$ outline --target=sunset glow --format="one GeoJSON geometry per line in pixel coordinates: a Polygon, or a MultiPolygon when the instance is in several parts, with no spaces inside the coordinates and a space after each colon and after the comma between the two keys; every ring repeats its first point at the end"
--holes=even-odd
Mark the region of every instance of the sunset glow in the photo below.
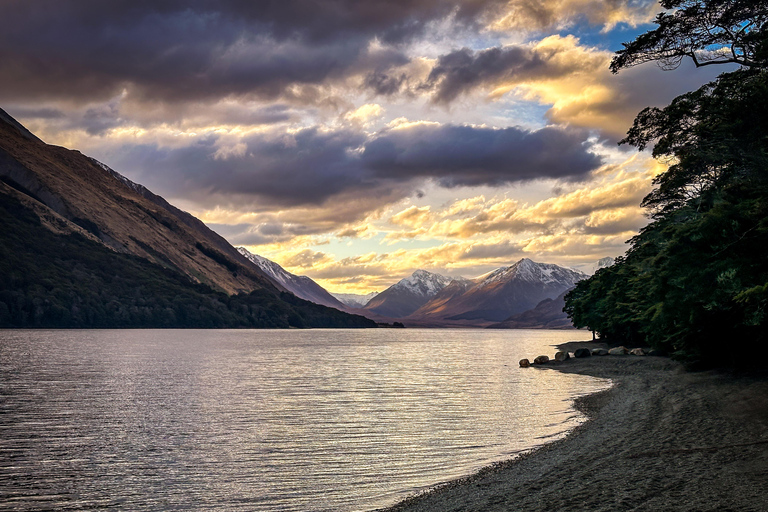
{"type": "Polygon", "coordinates": [[[222,2],[76,2],[12,0],[4,3],[0,34],[5,54],[0,55],[0,106],[48,143],[76,149],[101,161],[196,216],[232,243],[275,261],[294,274],[307,275],[332,292],[366,293],[383,289],[419,268],[452,276],[474,277],[524,258],[589,270],[598,258],[623,254],[628,239],[649,221],[638,205],[665,164],[618,143],[642,107],[667,104],[673,97],[713,79],[721,70],[701,69],[666,73],[651,62],[612,76],[607,66],[615,50],[648,28],[660,5],[653,1],[544,0],[445,2],[441,0],[281,2],[277,4],[222,2]]]}

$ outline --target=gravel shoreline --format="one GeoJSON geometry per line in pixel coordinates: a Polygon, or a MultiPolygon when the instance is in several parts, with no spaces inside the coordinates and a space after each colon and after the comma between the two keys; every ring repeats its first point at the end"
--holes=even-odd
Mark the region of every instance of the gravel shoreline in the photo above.
{"type": "Polygon", "coordinates": [[[591,419],[562,439],[515,459],[489,468],[475,475],[445,485],[384,510],[388,512],[511,511],[743,511],[768,512],[768,376],[765,372],[738,375],[714,371],[691,373],[667,358],[635,356],[605,356],[580,359],[519,371],[561,371],[611,379],[615,384],[611,390],[579,398],[574,405],[591,419]]]}

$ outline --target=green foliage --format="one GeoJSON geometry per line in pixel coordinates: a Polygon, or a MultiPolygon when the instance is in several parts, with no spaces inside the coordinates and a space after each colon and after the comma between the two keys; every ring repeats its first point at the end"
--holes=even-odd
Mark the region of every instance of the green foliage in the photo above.
{"type": "Polygon", "coordinates": [[[743,70],[722,75],[716,81],[677,98],[665,109],[647,108],[640,113],[622,143],[628,143],[642,149],[654,142],[653,156],[675,162],[653,181],[658,187],[644,199],[643,206],[651,208],[655,216],[681,208],[690,203],[707,202],[712,194],[734,183],[749,183],[759,187],[764,186],[767,177],[768,161],[768,84],[765,71],[743,70]]]}
{"type": "Polygon", "coordinates": [[[205,285],[193,283],[185,276],[172,269],[162,267],[135,256],[115,253],[98,244],[79,235],[56,235],[41,225],[39,218],[13,197],[0,193],[0,293],[0,327],[73,328],[262,328],[313,327],[375,327],[375,323],[367,319],[301,300],[288,293],[279,293],[264,289],[232,296],[217,292],[205,285]]]}
{"type": "Polygon", "coordinates": [[[684,208],[651,223],[634,239],[626,257],[607,269],[602,269],[591,278],[581,282],[566,297],[566,311],[578,327],[585,327],[599,332],[602,338],[616,342],[646,344],[675,353],[683,359],[709,364],[724,364],[738,355],[731,341],[737,341],[740,352],[755,350],[766,342],[767,323],[765,313],[768,306],[768,261],[764,251],[768,244],[768,190],[733,186],[721,192],[705,212],[684,208]]]}
{"type": "Polygon", "coordinates": [[[686,58],[690,58],[697,67],[718,64],[734,63],[747,67],[765,67],[768,62],[768,42],[765,32],[768,21],[768,2],[761,0],[662,0],[661,5],[666,11],[658,14],[656,20],[657,28],[638,36],[634,41],[624,44],[624,49],[619,51],[611,64],[611,71],[615,73],[624,68],[651,61],[657,61],[666,69],[674,69],[686,58]]]}
{"type": "MultiPolygon", "coordinates": [[[[565,310],[576,326],[597,331],[603,339],[620,343],[646,344],[666,350],[689,363],[708,366],[733,364],[743,361],[743,352],[754,352],[768,341],[768,259],[765,254],[768,241],[768,81],[766,42],[768,3],[733,0],[663,0],[663,7],[679,9],[657,17],[658,28],[629,43],[612,64],[613,70],[652,60],[675,64],[686,55],[701,65],[706,51],[731,44],[725,61],[738,62],[748,68],[721,75],[716,81],[681,96],[664,108],[647,108],[638,115],[624,142],[642,149],[653,144],[653,155],[671,162],[670,168],[655,179],[656,188],[642,201],[654,220],[632,239],[626,256],[577,285],[566,297],[565,310]]],[[[722,62],[714,53],[710,63],[722,62]]]]}

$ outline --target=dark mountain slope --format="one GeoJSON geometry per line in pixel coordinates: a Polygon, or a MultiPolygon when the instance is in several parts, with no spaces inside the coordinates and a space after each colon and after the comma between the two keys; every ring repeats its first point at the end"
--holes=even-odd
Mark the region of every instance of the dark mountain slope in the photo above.
{"type": "MultiPolygon", "coordinates": [[[[3,225],[0,235],[0,327],[79,327],[86,328],[173,327],[196,328],[250,327],[255,328],[312,327],[374,327],[374,323],[362,317],[347,314],[299,299],[291,294],[262,288],[247,294],[229,296],[200,283],[194,283],[182,274],[133,255],[116,253],[76,229],[67,234],[64,226],[58,234],[44,226],[56,221],[42,221],[33,209],[27,207],[16,191],[0,182],[0,221],[3,225]]],[[[55,219],[55,212],[48,216],[55,219]]]]}
{"type": "Polygon", "coordinates": [[[274,284],[221,237],[192,216],[170,205],[163,199],[139,185],[133,183],[96,161],[76,151],[45,144],[27,131],[4,112],[0,111],[0,176],[5,182],[43,204],[64,218],[86,230],[102,243],[118,252],[136,255],[183,273],[191,279],[228,293],[249,292],[258,288],[281,288],[274,284]]]}
{"type": "Polygon", "coordinates": [[[307,276],[299,276],[291,273],[282,268],[279,264],[261,256],[250,253],[245,247],[237,247],[238,252],[244,256],[251,262],[262,270],[268,277],[281,286],[298,297],[312,302],[341,310],[345,312],[348,308],[334,297],[326,290],[313,280],[307,276]]]}
{"type": "Polygon", "coordinates": [[[572,329],[574,327],[571,321],[563,310],[565,303],[564,298],[567,291],[552,299],[546,299],[537,304],[535,308],[513,315],[499,323],[488,326],[488,328],[495,329],[572,329]]]}
{"type": "Polygon", "coordinates": [[[240,262],[228,256],[234,249],[190,215],[175,210],[156,195],[151,201],[136,192],[130,183],[78,153],[48,146],[24,133],[0,115],[0,317],[0,327],[337,327],[375,327],[374,321],[301,300],[274,284],[247,260],[240,262]],[[231,296],[223,291],[236,286],[246,290],[231,296]],[[114,209],[101,213],[96,206],[114,209]]]}

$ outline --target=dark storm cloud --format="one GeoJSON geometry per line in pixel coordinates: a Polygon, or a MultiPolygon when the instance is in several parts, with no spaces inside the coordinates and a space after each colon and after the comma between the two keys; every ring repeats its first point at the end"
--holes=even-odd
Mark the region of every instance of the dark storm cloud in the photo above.
{"type": "Polygon", "coordinates": [[[152,146],[128,147],[107,159],[109,164],[161,193],[169,190],[192,197],[219,195],[259,198],[274,205],[291,206],[324,203],[335,196],[353,193],[362,198],[387,195],[398,189],[402,198],[413,193],[412,185],[429,178],[446,187],[490,185],[497,186],[543,178],[574,180],[582,178],[602,164],[585,143],[586,132],[552,128],[530,131],[517,128],[495,129],[460,126],[417,125],[409,127],[386,130],[369,138],[353,130],[326,131],[315,129],[305,129],[293,134],[267,136],[260,134],[241,139],[236,147],[228,148],[216,137],[202,138],[195,144],[181,148],[160,148],[152,146]]]}
{"type": "MultiPolygon", "coordinates": [[[[458,22],[469,22],[489,5],[500,0],[480,0],[460,6],[446,0],[284,0],[279,2],[244,0],[32,0],[4,0],[0,20],[0,100],[55,98],[83,101],[112,97],[125,89],[131,94],[168,101],[252,94],[275,98],[288,84],[316,84],[343,73],[364,61],[368,45],[374,38],[394,46],[422,33],[427,23],[454,13],[458,22]]],[[[402,63],[406,56],[396,50],[379,53],[370,64],[371,69],[385,69],[391,64],[402,63]]]]}
{"type": "Polygon", "coordinates": [[[427,124],[385,132],[367,144],[362,156],[362,162],[368,168],[375,170],[379,177],[389,179],[408,179],[419,176],[433,178],[445,187],[490,185],[494,186],[543,178],[579,179],[602,164],[601,159],[585,147],[586,132],[548,127],[535,131],[529,131],[518,128],[495,129],[464,126],[440,126],[427,124]]]}
{"type": "Polygon", "coordinates": [[[278,222],[270,222],[253,225],[251,224],[238,224],[234,225],[213,223],[207,223],[206,225],[227,239],[234,245],[260,245],[270,243],[278,243],[287,241],[297,236],[321,233],[327,231],[327,227],[319,228],[314,226],[291,224],[286,224],[278,222]]]}
{"type": "Polygon", "coordinates": [[[200,194],[231,194],[267,198],[271,203],[292,206],[303,204],[318,204],[330,197],[351,188],[363,189],[371,185],[348,152],[364,142],[364,136],[352,131],[322,132],[316,129],[306,129],[294,134],[275,137],[253,136],[240,139],[239,144],[245,144],[244,149],[231,152],[221,147],[219,139],[213,136],[204,138],[192,145],[180,148],[160,148],[146,145],[129,147],[115,155],[114,166],[144,175],[139,180],[148,185],[154,184],[161,189],[192,196],[200,194]]]}
{"type": "Polygon", "coordinates": [[[475,52],[466,48],[455,51],[440,57],[423,87],[434,90],[433,100],[440,103],[448,103],[461,94],[483,85],[497,83],[506,79],[517,81],[528,79],[556,78],[579,70],[586,63],[573,60],[565,64],[561,61],[554,63],[550,60],[557,53],[547,51],[542,52],[527,46],[512,46],[504,48],[497,47],[475,52]]]}

